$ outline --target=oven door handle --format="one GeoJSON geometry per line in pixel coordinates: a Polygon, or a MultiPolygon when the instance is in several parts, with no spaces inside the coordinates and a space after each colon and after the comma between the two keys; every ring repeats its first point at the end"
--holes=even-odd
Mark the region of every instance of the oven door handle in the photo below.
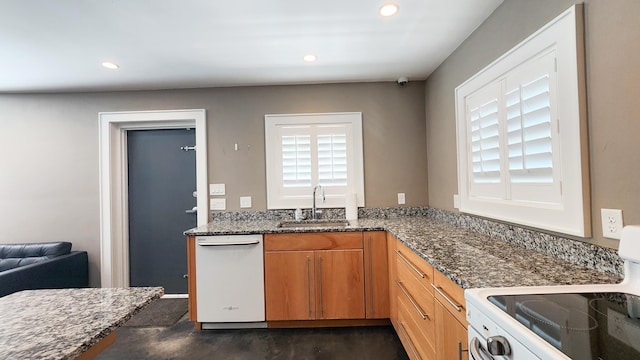
{"type": "Polygon", "coordinates": [[[469,347],[469,351],[473,360],[494,360],[494,357],[487,353],[485,349],[482,346],[480,342],[477,337],[473,337],[473,339],[472,339],[469,347]]]}

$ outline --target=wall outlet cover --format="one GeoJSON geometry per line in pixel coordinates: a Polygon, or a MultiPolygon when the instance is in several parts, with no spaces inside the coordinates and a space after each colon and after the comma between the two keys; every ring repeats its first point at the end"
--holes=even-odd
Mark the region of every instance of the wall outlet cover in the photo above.
{"type": "Polygon", "coordinates": [[[252,206],[252,200],[251,196],[242,196],[244,197],[240,197],[240,208],[251,208],[252,206]]]}
{"type": "Polygon", "coordinates": [[[213,210],[226,210],[226,199],[222,198],[213,198],[215,199],[210,199],[210,209],[213,210]]]}
{"type": "Polygon", "coordinates": [[[398,204],[400,204],[401,205],[406,203],[405,193],[398,193],[397,196],[398,200],[398,204]]]}
{"type": "Polygon", "coordinates": [[[606,209],[602,208],[601,211],[602,224],[603,236],[607,238],[620,239],[623,226],[622,210],[618,209],[606,209]]]}

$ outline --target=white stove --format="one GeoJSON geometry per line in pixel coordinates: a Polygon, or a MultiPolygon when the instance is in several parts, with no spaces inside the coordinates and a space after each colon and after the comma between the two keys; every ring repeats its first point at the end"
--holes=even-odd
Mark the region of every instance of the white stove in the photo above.
{"type": "Polygon", "coordinates": [[[475,360],[508,359],[536,359],[613,360],[640,359],[640,226],[628,226],[623,229],[618,253],[624,260],[625,279],[618,284],[467,289],[465,293],[469,326],[469,358],[475,360]]]}

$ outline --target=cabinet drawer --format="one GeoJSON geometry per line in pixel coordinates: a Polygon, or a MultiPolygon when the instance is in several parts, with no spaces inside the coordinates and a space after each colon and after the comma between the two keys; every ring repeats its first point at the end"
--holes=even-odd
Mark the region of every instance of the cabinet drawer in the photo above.
{"type": "Polygon", "coordinates": [[[412,275],[429,293],[433,294],[433,289],[430,285],[433,281],[433,277],[434,271],[433,267],[404,245],[398,242],[395,250],[394,251],[396,258],[398,273],[400,273],[400,269],[404,269],[403,273],[406,275],[412,275]]]}
{"type": "Polygon", "coordinates": [[[433,285],[435,292],[434,296],[448,311],[456,317],[461,324],[465,326],[467,325],[466,316],[466,309],[464,297],[464,289],[457,285],[443,274],[438,271],[434,272],[434,283],[433,285]]]}
{"type": "Polygon", "coordinates": [[[435,341],[436,337],[435,332],[435,301],[432,297],[430,302],[427,306],[423,308],[424,313],[419,312],[407,297],[403,296],[403,294],[399,292],[398,297],[399,311],[404,312],[407,317],[413,321],[422,337],[435,349],[435,341]]]}
{"type": "Polygon", "coordinates": [[[432,306],[433,302],[433,289],[430,285],[424,286],[422,278],[417,278],[409,267],[400,260],[397,264],[397,280],[400,284],[393,284],[397,287],[396,292],[399,296],[409,296],[426,312],[428,311],[427,307],[432,306]]]}
{"type": "Polygon", "coordinates": [[[427,360],[435,358],[435,331],[434,320],[432,316],[428,317],[424,319],[416,313],[411,304],[399,294],[398,301],[398,322],[402,332],[403,330],[410,343],[410,348],[407,348],[407,352],[413,358],[427,360]]]}
{"type": "Polygon", "coordinates": [[[334,232],[330,233],[298,233],[264,234],[264,251],[285,251],[308,250],[322,250],[363,249],[363,237],[362,232],[334,232]]]}

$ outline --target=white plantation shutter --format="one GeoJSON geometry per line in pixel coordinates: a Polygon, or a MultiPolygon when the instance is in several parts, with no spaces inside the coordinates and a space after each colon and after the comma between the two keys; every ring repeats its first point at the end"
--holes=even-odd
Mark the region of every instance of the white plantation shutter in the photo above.
{"type": "Polygon", "coordinates": [[[311,137],[308,135],[295,135],[291,136],[281,136],[282,154],[282,183],[283,187],[307,187],[311,186],[311,137]]]}
{"type": "Polygon", "coordinates": [[[524,69],[515,80],[507,79],[507,93],[505,97],[507,117],[508,166],[511,183],[544,183],[548,184],[553,182],[553,159],[551,97],[551,87],[553,68],[553,61],[554,57],[539,60],[524,69]]]}
{"type": "Polygon", "coordinates": [[[318,170],[318,183],[324,186],[346,186],[348,174],[347,163],[347,139],[346,132],[342,134],[324,135],[318,135],[317,140],[317,148],[318,154],[317,158],[318,170]]]}
{"type": "Polygon", "coordinates": [[[498,107],[498,99],[493,99],[491,101],[471,110],[470,115],[471,139],[471,154],[473,181],[477,183],[496,183],[500,182],[500,145],[499,130],[498,107]]]}
{"type": "Polygon", "coordinates": [[[469,188],[470,196],[482,198],[503,198],[505,194],[502,170],[502,152],[500,124],[500,83],[495,82],[467,97],[467,114],[468,162],[467,167],[469,175],[469,188]]]}
{"type": "Polygon", "coordinates": [[[528,62],[505,78],[506,140],[508,151],[506,155],[507,163],[505,171],[510,183],[509,198],[514,200],[554,204],[561,204],[561,181],[559,151],[559,136],[557,122],[556,97],[557,79],[555,67],[556,51],[550,52],[528,62]]]}
{"type": "Polygon", "coordinates": [[[500,79],[480,89],[466,98],[467,106],[469,153],[467,158],[469,173],[469,192],[472,197],[549,203],[554,204],[560,201],[560,189],[558,171],[558,155],[554,149],[558,142],[555,124],[556,118],[553,108],[556,84],[555,68],[555,52],[551,51],[547,54],[529,61],[500,79]]]}

